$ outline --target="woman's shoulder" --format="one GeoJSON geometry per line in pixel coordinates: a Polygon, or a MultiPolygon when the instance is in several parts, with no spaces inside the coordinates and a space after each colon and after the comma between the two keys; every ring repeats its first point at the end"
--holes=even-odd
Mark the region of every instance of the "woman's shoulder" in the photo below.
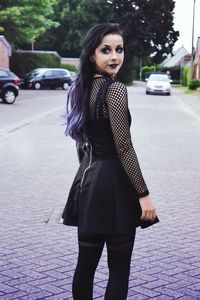
{"type": "Polygon", "coordinates": [[[108,94],[111,93],[113,95],[114,94],[127,95],[127,86],[123,83],[117,80],[113,80],[109,86],[108,89],[108,94]]]}
{"type": "Polygon", "coordinates": [[[118,80],[114,80],[112,81],[110,86],[113,87],[117,87],[126,89],[127,88],[126,85],[118,80]]]}

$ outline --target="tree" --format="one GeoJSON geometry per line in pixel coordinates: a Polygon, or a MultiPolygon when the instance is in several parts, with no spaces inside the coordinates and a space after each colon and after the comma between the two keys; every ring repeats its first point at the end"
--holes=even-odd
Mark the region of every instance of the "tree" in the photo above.
{"type": "Polygon", "coordinates": [[[82,39],[89,28],[95,24],[108,21],[110,17],[109,4],[104,0],[60,0],[55,7],[54,16],[54,21],[61,23],[57,28],[51,29],[40,38],[36,46],[40,49],[49,49],[49,45],[51,45],[52,49],[58,52],[60,55],[65,56],[77,57],[80,53],[82,39]]]}
{"type": "Polygon", "coordinates": [[[98,23],[107,22],[115,22],[119,23],[124,32],[126,48],[126,60],[123,67],[122,72],[128,76],[131,81],[134,57],[141,58],[150,56],[154,63],[158,63],[162,60],[164,55],[172,52],[172,48],[178,37],[178,32],[173,29],[173,10],[175,5],[174,0],[1,0],[0,9],[0,27],[4,28],[6,37],[18,47],[23,46],[23,43],[29,43],[35,39],[37,39],[36,43],[37,49],[50,50],[54,50],[63,56],[77,57],[80,53],[82,38],[90,27],[98,23]]]}
{"type": "Polygon", "coordinates": [[[139,57],[143,57],[150,54],[154,55],[155,60],[160,60],[163,54],[171,53],[173,46],[176,41],[178,36],[178,32],[173,30],[173,10],[175,5],[174,0],[109,0],[113,8],[114,18],[117,22],[119,22],[124,30],[126,39],[128,46],[129,50],[134,54],[139,57]]]}
{"type": "Polygon", "coordinates": [[[133,68],[133,58],[135,57],[142,58],[150,55],[155,64],[161,62],[165,55],[172,52],[173,45],[177,40],[179,33],[173,29],[173,12],[175,4],[173,0],[108,0],[113,10],[113,21],[119,22],[124,31],[127,50],[126,60],[122,69],[122,73],[128,76],[133,68]]]}
{"type": "Polygon", "coordinates": [[[60,25],[56,22],[52,21],[53,7],[57,2],[59,0],[1,0],[0,7],[0,33],[5,35],[11,44],[15,47],[21,47],[25,44],[29,44],[34,41],[48,29],[55,26],[60,25]]]}
{"type": "Polygon", "coordinates": [[[77,54],[80,47],[80,41],[87,30],[94,24],[104,22],[116,22],[120,24],[124,31],[129,52],[139,57],[143,57],[151,54],[154,58],[155,62],[161,60],[163,55],[171,52],[174,44],[177,40],[178,34],[173,28],[173,18],[174,0],[78,0],[68,0],[67,2],[64,0],[60,0],[55,7],[55,16],[54,21],[61,23],[58,28],[50,30],[51,36],[50,40],[53,40],[53,44],[62,55],[77,54]]]}

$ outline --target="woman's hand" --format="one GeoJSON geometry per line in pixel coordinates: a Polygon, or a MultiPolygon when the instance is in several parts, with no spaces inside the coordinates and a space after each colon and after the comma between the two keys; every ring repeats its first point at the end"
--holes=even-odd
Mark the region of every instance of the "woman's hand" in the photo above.
{"type": "Polygon", "coordinates": [[[139,199],[140,204],[142,211],[141,219],[147,221],[153,221],[156,217],[156,209],[154,208],[152,200],[150,196],[148,194],[148,196],[140,198],[139,199]]]}

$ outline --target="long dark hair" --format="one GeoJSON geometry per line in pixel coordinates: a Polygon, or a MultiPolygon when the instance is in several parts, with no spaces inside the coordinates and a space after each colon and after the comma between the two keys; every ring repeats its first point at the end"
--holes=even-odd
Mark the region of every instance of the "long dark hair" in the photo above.
{"type": "Polygon", "coordinates": [[[74,84],[70,87],[67,98],[66,113],[66,129],[65,134],[70,136],[78,142],[76,143],[82,144],[84,140],[83,133],[83,126],[86,120],[87,114],[87,104],[89,99],[92,81],[95,71],[95,64],[91,61],[91,57],[94,53],[96,48],[100,45],[102,39],[105,35],[114,33],[118,34],[122,36],[119,26],[119,24],[113,23],[102,23],[104,24],[99,24],[91,28],[86,35],[83,41],[81,57],[80,58],[80,63],[79,72],[76,80],[74,84]]]}

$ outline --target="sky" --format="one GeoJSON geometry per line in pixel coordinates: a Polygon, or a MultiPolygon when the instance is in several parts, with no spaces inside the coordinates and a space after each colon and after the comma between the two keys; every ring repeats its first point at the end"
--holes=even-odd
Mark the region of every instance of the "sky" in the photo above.
{"type": "MultiPolygon", "coordinates": [[[[176,50],[180,47],[183,46],[191,53],[192,45],[192,34],[193,6],[194,0],[175,0],[174,19],[174,28],[175,30],[179,30],[179,38],[177,42],[175,44],[173,49],[176,50]]],[[[200,0],[196,0],[195,3],[195,12],[194,33],[194,45],[196,48],[196,45],[197,37],[200,36],[200,0]]]]}

